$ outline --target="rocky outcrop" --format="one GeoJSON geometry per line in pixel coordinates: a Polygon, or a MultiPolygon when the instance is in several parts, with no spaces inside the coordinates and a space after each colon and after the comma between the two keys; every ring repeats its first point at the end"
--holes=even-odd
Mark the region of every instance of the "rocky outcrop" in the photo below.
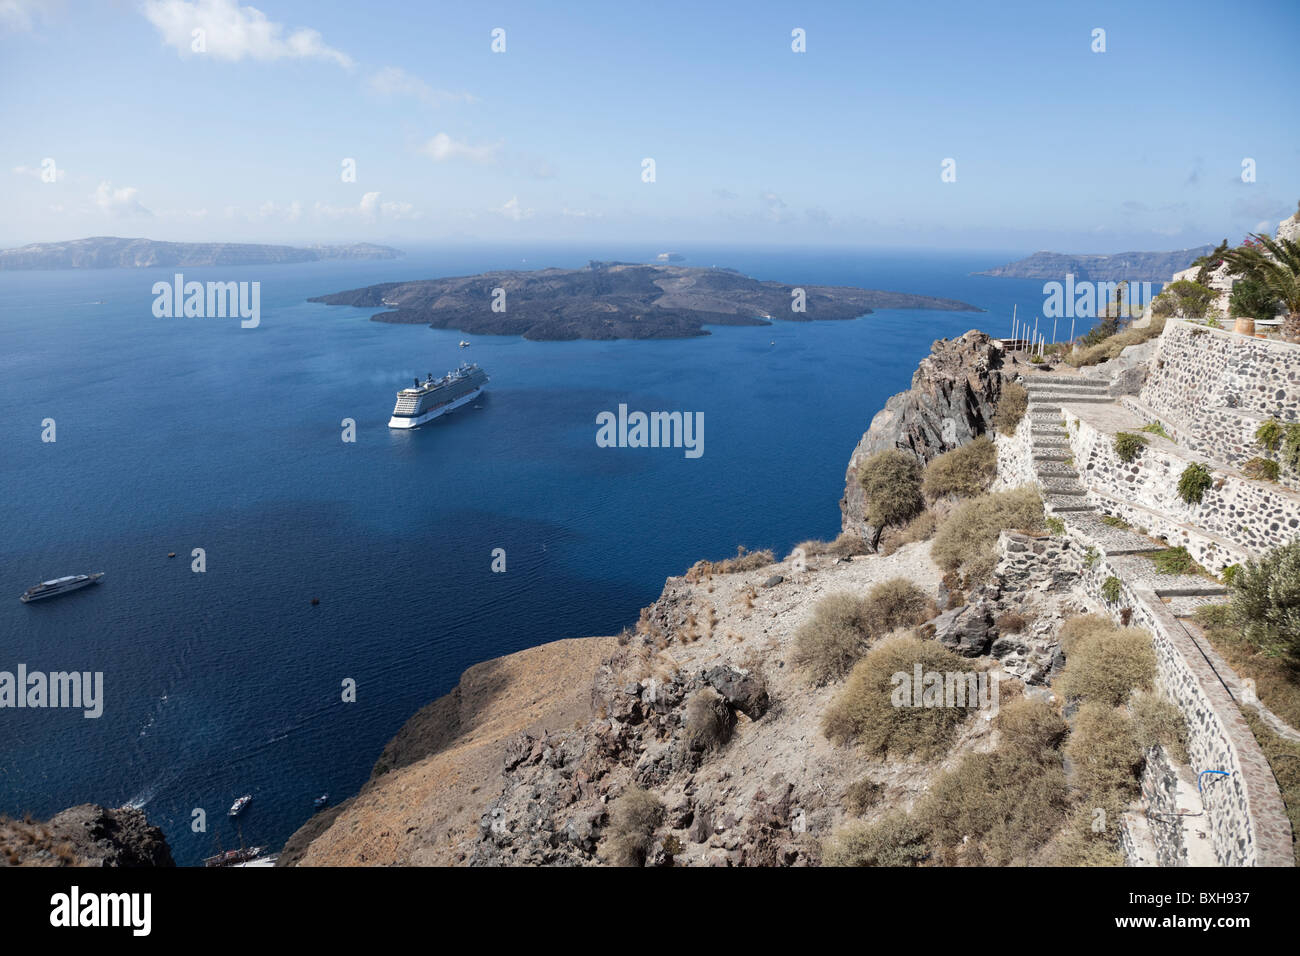
{"type": "Polygon", "coordinates": [[[28,820],[0,820],[0,865],[43,866],[134,867],[175,866],[170,850],[160,828],[150,825],[142,810],[130,806],[111,810],[90,803],[63,810],[44,823],[28,820]]]}
{"type": "Polygon", "coordinates": [[[973,330],[953,340],[941,339],[933,343],[930,355],[922,360],[913,376],[910,389],[894,395],[876,415],[852,455],[847,469],[845,494],[840,503],[843,530],[870,538],[874,530],[865,521],[866,502],[856,474],[862,461],[880,451],[897,448],[916,456],[923,463],[992,430],[992,418],[1001,394],[1003,354],[987,334],[973,330]]]}

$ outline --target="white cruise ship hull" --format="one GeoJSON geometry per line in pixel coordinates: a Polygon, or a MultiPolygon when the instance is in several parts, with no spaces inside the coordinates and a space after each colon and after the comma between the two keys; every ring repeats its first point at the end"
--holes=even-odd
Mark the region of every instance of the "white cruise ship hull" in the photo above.
{"type": "Polygon", "coordinates": [[[460,398],[449,403],[416,416],[393,416],[388,424],[390,428],[401,429],[409,429],[417,427],[466,404],[482,394],[484,388],[480,387],[460,398]]]}

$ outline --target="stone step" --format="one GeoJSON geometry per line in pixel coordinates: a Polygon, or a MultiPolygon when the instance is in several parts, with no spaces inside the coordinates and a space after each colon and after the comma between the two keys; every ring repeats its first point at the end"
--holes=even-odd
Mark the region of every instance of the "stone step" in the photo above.
{"type": "Polygon", "coordinates": [[[1193,617],[1200,606],[1225,603],[1222,595],[1199,595],[1197,596],[1180,596],[1165,598],[1164,602],[1175,617],[1193,617]]]}
{"type": "Polygon", "coordinates": [[[1065,392],[1053,391],[1051,392],[1038,392],[1031,395],[1031,404],[1049,402],[1054,405],[1067,404],[1113,404],[1113,399],[1107,394],[1079,392],[1065,392]]]}
{"type": "Polygon", "coordinates": [[[1036,463],[1042,463],[1055,462],[1064,463],[1072,457],[1069,453],[1069,449],[1065,446],[1046,446],[1046,448],[1039,450],[1033,450],[1031,458],[1036,463]]]}
{"type": "Polygon", "coordinates": [[[1024,385],[1031,390],[1038,387],[1062,387],[1077,388],[1087,390],[1108,390],[1109,382],[1105,380],[1073,375],[1030,373],[1024,376],[1024,385]]]}
{"type": "Polygon", "coordinates": [[[1065,392],[1109,395],[1109,384],[1104,382],[1096,383],[1084,380],[1062,380],[1049,381],[1030,381],[1026,383],[1026,388],[1031,397],[1046,392],[1065,392]]]}
{"type": "Polygon", "coordinates": [[[1076,519],[1072,519],[1071,524],[1080,534],[1092,542],[1099,550],[1108,555],[1140,554],[1164,549],[1162,545],[1131,530],[1114,527],[1106,524],[1099,515],[1081,515],[1076,519]]]}
{"type": "Polygon", "coordinates": [[[1227,589],[1216,581],[1194,574],[1163,574],[1158,571],[1155,564],[1145,556],[1134,555],[1110,555],[1107,560],[1115,570],[1116,574],[1126,585],[1151,588],[1159,597],[1186,597],[1227,595],[1227,589]]]}
{"type": "Polygon", "coordinates": [[[1035,451],[1043,450],[1047,448],[1058,448],[1069,449],[1069,437],[1063,431],[1057,434],[1048,434],[1032,433],[1032,450],[1035,451]]]}
{"type": "Polygon", "coordinates": [[[1035,469],[1040,479],[1055,478],[1063,478],[1078,481],[1078,474],[1074,467],[1062,460],[1056,460],[1036,461],[1035,469]]]}
{"type": "Polygon", "coordinates": [[[1039,482],[1045,492],[1051,495],[1073,497],[1086,495],[1087,491],[1076,479],[1045,477],[1040,477],[1039,482]]]}
{"type": "Polygon", "coordinates": [[[1095,505],[1090,504],[1085,496],[1062,496],[1048,493],[1044,495],[1044,502],[1046,510],[1050,513],[1065,512],[1073,513],[1082,512],[1093,512],[1097,510],[1095,505]]]}

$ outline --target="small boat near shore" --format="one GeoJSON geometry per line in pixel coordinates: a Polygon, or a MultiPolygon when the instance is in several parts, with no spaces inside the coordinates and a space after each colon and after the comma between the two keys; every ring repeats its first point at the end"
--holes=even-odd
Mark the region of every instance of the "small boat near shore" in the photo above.
{"type": "Polygon", "coordinates": [[[229,811],[229,816],[233,818],[238,816],[247,806],[253,799],[251,795],[246,794],[240,797],[234,802],[229,811]]]}
{"type": "Polygon", "coordinates": [[[329,794],[325,793],[317,797],[313,802],[313,806],[317,809],[322,808],[328,804],[329,800],[329,794]]]}
{"type": "Polygon", "coordinates": [[[204,867],[222,867],[246,865],[255,860],[267,849],[263,846],[228,850],[203,860],[204,867]]]}

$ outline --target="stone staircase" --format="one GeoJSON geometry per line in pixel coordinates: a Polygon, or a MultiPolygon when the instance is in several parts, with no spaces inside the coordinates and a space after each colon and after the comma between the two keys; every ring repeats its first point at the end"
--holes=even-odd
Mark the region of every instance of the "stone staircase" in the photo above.
{"type": "Polygon", "coordinates": [[[1225,587],[1199,574],[1158,574],[1154,564],[1144,556],[1165,550],[1161,544],[1143,535],[1105,523],[1098,513],[1097,497],[1084,486],[1072,462],[1068,431],[1063,418],[1063,404],[1114,404],[1107,382],[1062,375],[1031,373],[1024,376],[1029,399],[1027,412],[1031,422],[1031,456],[1047,514],[1057,517],[1091,543],[1125,581],[1150,588],[1177,616],[1189,616],[1199,604],[1222,599],[1228,593],[1225,587]]]}

